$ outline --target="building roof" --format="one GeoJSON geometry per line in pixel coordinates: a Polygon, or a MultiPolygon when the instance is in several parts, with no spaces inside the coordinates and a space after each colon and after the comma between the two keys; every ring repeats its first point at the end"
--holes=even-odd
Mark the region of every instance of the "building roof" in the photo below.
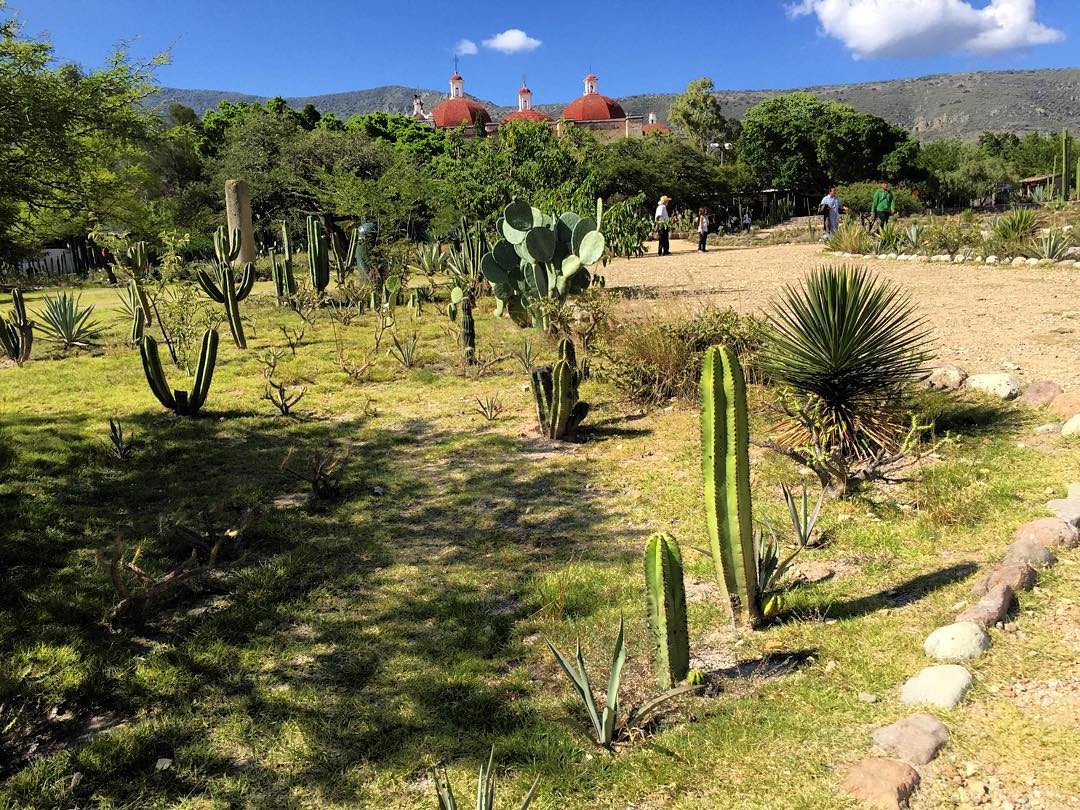
{"type": "Polygon", "coordinates": [[[625,119],[626,113],[618,102],[606,96],[596,93],[589,93],[572,102],[564,109],[562,117],[568,120],[579,121],[591,121],[625,119]]]}
{"type": "Polygon", "coordinates": [[[643,125],[642,130],[644,134],[661,133],[666,133],[670,132],[670,128],[666,125],[661,123],[648,123],[643,125]]]}
{"type": "Polygon", "coordinates": [[[520,110],[512,112],[504,117],[503,122],[524,121],[548,122],[553,121],[551,117],[539,111],[532,109],[527,110],[520,110]]]}
{"type": "Polygon", "coordinates": [[[435,106],[431,113],[434,119],[435,126],[441,128],[454,128],[463,124],[472,125],[478,121],[485,125],[491,122],[490,114],[485,107],[475,100],[467,98],[446,99],[435,106]]]}

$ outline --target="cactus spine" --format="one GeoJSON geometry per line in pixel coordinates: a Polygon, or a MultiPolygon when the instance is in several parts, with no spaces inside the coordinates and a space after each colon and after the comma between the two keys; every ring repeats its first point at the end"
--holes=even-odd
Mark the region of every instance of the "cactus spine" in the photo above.
{"type": "Polygon", "coordinates": [[[203,337],[193,388],[191,392],[170,389],[161,364],[157,342],[149,335],[144,336],[140,344],[140,349],[145,375],[153,393],[162,405],[180,415],[192,416],[197,414],[205,402],[211,384],[215,366],[219,341],[217,331],[207,330],[203,337]]]}
{"type": "Polygon", "coordinates": [[[580,380],[573,341],[564,338],[559,345],[559,359],[553,367],[538,367],[531,371],[531,387],[536,406],[540,431],[550,439],[563,440],[574,439],[579,426],[588,414],[590,404],[579,401],[578,392],[580,380]]]}
{"type": "Polygon", "coordinates": [[[656,645],[656,675],[660,689],[668,689],[687,677],[689,670],[689,646],[682,561],[679,547],[672,535],[659,533],[649,538],[645,546],[644,559],[648,620],[656,645]]]}
{"type": "Polygon", "coordinates": [[[0,321],[0,344],[10,359],[21,366],[29,359],[33,341],[33,331],[34,323],[28,320],[23,295],[19,289],[13,288],[11,292],[13,307],[6,321],[0,321]]]}
{"type": "Polygon", "coordinates": [[[329,255],[326,236],[315,217],[308,215],[306,223],[308,247],[307,253],[312,287],[319,292],[324,292],[330,281],[329,255]]]}
{"type": "Polygon", "coordinates": [[[270,253],[270,258],[272,274],[277,301],[280,306],[286,306],[297,290],[292,264],[292,255],[286,223],[283,221],[281,226],[283,255],[280,260],[271,248],[270,253]]]}
{"type": "Polygon", "coordinates": [[[246,340],[239,308],[239,302],[245,299],[251,291],[255,277],[255,267],[253,263],[246,263],[238,286],[235,281],[233,264],[240,252],[240,231],[233,231],[231,239],[227,239],[224,227],[219,227],[214,237],[216,260],[215,269],[216,279],[204,270],[198,270],[197,281],[208,296],[217,303],[224,304],[228,323],[236,346],[242,349],[246,349],[246,340]]]}
{"type": "Polygon", "coordinates": [[[739,361],[726,346],[708,348],[705,357],[700,387],[702,406],[702,455],[707,526],[717,581],[727,596],[736,626],[755,627],[762,621],[758,602],[757,565],[752,520],[749,463],[749,437],[745,379],[739,361]]]}

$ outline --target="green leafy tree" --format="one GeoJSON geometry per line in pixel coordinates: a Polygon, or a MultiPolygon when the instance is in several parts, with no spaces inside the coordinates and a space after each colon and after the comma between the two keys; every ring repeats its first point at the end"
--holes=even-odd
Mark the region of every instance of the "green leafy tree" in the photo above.
{"type": "Polygon", "coordinates": [[[723,143],[734,140],[735,124],[724,117],[720,103],[715,94],[713,81],[709,78],[703,77],[690,82],[685,91],[674,99],[669,109],[668,118],[673,127],[702,152],[706,152],[713,143],[723,143]]]}

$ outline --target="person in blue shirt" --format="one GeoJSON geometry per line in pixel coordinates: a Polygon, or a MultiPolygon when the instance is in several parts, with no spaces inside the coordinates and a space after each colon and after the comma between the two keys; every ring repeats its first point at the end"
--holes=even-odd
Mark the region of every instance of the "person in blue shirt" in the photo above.
{"type": "Polygon", "coordinates": [[[823,241],[828,239],[835,232],[839,226],[840,214],[845,210],[840,199],[837,195],[837,186],[831,186],[828,193],[822,200],[818,209],[822,214],[824,221],[825,232],[823,236],[823,241]]]}

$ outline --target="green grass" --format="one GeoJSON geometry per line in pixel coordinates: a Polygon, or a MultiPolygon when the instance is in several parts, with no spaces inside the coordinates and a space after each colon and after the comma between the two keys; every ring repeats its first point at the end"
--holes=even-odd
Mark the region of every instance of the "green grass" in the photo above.
{"type": "MultiPolygon", "coordinates": [[[[940,457],[917,481],[825,508],[826,547],[806,556],[846,566],[846,576],[791,592],[784,621],[742,639],[729,632],[721,606],[707,600],[689,604],[692,652],[712,651],[729,662],[711,674],[719,694],[683,702],[616,757],[589,744],[584,716],[543,640],[570,650],[579,636],[597,689],[604,684],[620,613],[627,625],[626,707],[654,692],[641,581],[641,547],[650,532],[669,530],[682,542],[690,579],[711,579],[702,515],[696,410],[691,405],[630,418],[613,390],[591,381],[582,392],[594,405],[583,444],[554,447],[532,436],[533,409],[520,366],[510,359],[479,380],[461,379],[447,322],[431,305],[417,323],[402,311],[399,332],[419,331],[421,367],[407,372],[383,355],[370,383],[355,385],[337,368],[329,319],[323,316],[278,375],[309,385],[296,419],[285,419],[263,400],[259,351],[281,343],[279,322],[295,326],[296,316],[274,309],[262,284],[242,308],[255,319],[247,353],[236,350],[225,335],[204,418],[178,419],[165,412],[148,391],[136,351],[121,345],[122,323],[103,352],[45,359],[38,348],[27,367],[0,369],[0,420],[14,456],[0,484],[0,705],[0,768],[0,807],[432,807],[435,793],[427,769],[444,760],[459,795],[468,795],[480,762],[495,743],[503,802],[522,795],[540,773],[537,807],[850,807],[835,793],[846,763],[867,751],[869,729],[900,717],[896,686],[924,665],[921,640],[966,598],[973,570],[998,556],[1020,521],[1041,515],[1048,485],[1061,492],[1080,464],[1080,444],[1029,436],[1036,418],[1004,406],[928,395],[921,408],[937,416],[940,457]],[[217,504],[261,507],[237,557],[184,591],[143,627],[113,632],[102,622],[116,598],[94,555],[120,536],[143,549],[143,566],[162,574],[190,553],[159,528],[171,515],[199,513],[217,504]],[[286,452],[345,441],[353,445],[341,499],[296,510],[271,510],[271,499],[303,488],[279,469],[286,452]],[[139,447],[131,462],[109,459],[108,417],[118,417],[139,447]],[[474,397],[498,393],[507,411],[490,424],[475,409],[474,397]],[[873,706],[857,700],[860,690],[881,696],[873,706]],[[87,735],[91,718],[111,729],[87,735]]],[[[1071,666],[1069,641],[1056,631],[1062,599],[1080,599],[1080,577],[1065,563],[1021,603],[1026,640],[994,632],[994,650],[977,664],[974,703],[945,716],[954,736],[949,756],[995,766],[1018,779],[1036,767],[1046,796],[1080,793],[1075,763],[1080,745],[1050,714],[1022,712],[989,687],[1023,676],[1049,679],[1071,666]]],[[[789,463],[764,454],[753,460],[757,511],[782,526],[779,483],[799,478],[789,463]]],[[[510,352],[526,335],[485,315],[476,319],[480,349],[510,352]]],[[[372,339],[370,314],[345,329],[348,351],[360,355],[372,339]]],[[[82,301],[113,308],[113,292],[87,289],[82,301]]],[[[183,375],[167,365],[172,384],[183,387],[183,375]]]]}

